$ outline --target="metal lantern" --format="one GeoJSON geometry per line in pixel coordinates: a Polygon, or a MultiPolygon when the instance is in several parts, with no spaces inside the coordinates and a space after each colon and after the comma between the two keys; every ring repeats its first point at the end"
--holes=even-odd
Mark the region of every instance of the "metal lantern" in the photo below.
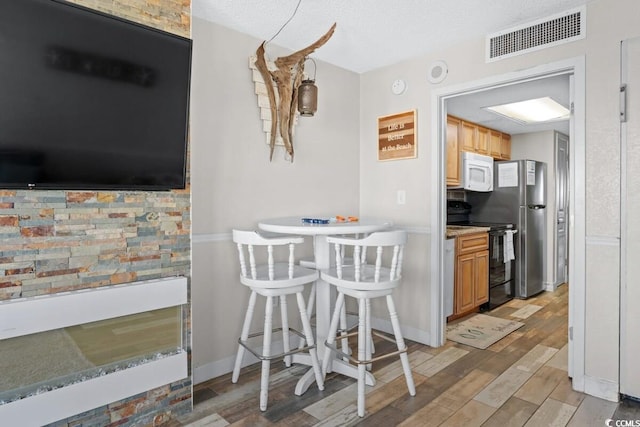
{"type": "Polygon", "coordinates": [[[306,79],[302,81],[298,89],[298,110],[303,117],[313,117],[317,109],[317,99],[318,89],[315,84],[316,64],[312,58],[308,58],[314,63],[314,75],[313,79],[306,79]]]}

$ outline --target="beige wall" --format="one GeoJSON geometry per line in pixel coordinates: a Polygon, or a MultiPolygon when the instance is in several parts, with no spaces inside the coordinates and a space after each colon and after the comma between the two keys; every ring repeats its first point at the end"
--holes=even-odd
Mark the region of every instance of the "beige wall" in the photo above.
{"type": "MultiPolygon", "coordinates": [[[[587,10],[587,37],[579,41],[487,64],[484,60],[484,38],[479,38],[435,54],[407,61],[361,75],[361,205],[362,215],[378,214],[395,217],[396,221],[430,232],[437,224],[430,214],[430,205],[437,202],[431,191],[431,162],[430,158],[432,112],[430,103],[433,90],[446,86],[452,86],[583,55],[586,59],[586,229],[586,264],[592,267],[587,269],[586,296],[586,338],[585,377],[605,386],[618,383],[619,282],[620,172],[618,101],[618,90],[620,70],[620,41],[640,34],[636,20],[640,13],[640,3],[633,0],[597,0],[589,3],[587,10]],[[414,108],[418,110],[418,159],[381,164],[376,162],[374,153],[375,129],[376,116],[414,108]],[[437,59],[448,63],[449,73],[445,81],[438,85],[430,85],[426,78],[430,64],[437,59]],[[405,78],[410,89],[401,96],[394,96],[389,88],[395,78],[405,78]],[[395,190],[402,184],[407,192],[407,204],[399,208],[395,203],[395,190]],[[589,274],[597,268],[599,274],[589,274]]],[[[430,267],[416,279],[426,288],[430,287],[430,267]]],[[[431,260],[419,251],[413,255],[430,264],[431,260]]],[[[420,327],[429,330],[428,321],[420,327]]],[[[586,266],[570,266],[582,269],[586,266]]]]}
{"type": "MultiPolygon", "coordinates": [[[[193,267],[192,287],[193,309],[193,364],[196,381],[231,370],[246,304],[247,292],[239,283],[236,251],[230,240],[231,228],[255,228],[259,220],[277,216],[359,215],[359,75],[317,60],[317,83],[319,90],[318,111],[314,117],[299,117],[294,136],[295,159],[293,163],[285,161],[283,147],[277,147],[271,163],[249,68],[249,58],[262,41],[195,17],[193,21],[194,47],[191,112],[193,230],[193,267]]],[[[270,59],[289,53],[269,43],[266,53],[270,59]]],[[[308,242],[301,254],[309,255],[312,247],[308,242]]],[[[260,312],[253,319],[260,319],[260,312]]]]}

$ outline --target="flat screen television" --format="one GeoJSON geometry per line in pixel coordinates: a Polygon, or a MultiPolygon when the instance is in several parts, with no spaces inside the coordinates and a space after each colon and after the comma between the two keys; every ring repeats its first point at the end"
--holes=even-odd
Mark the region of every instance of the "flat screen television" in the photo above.
{"type": "Polygon", "coordinates": [[[59,0],[0,0],[0,189],[63,189],[164,190],[184,188],[186,179],[188,116],[192,41],[182,37],[59,0]]]}

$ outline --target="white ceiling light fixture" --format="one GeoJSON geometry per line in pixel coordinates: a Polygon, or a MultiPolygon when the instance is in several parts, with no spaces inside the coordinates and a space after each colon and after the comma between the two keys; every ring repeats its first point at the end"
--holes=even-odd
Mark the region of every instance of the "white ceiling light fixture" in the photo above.
{"type": "Polygon", "coordinates": [[[554,121],[568,120],[570,116],[570,111],[566,108],[549,97],[543,97],[524,101],[500,105],[485,107],[485,109],[513,120],[521,123],[530,124],[554,121]]]}

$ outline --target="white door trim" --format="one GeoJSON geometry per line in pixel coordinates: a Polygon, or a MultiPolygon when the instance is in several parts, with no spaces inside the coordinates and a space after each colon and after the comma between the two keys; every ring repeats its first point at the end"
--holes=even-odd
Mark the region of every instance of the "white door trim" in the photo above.
{"type": "Polygon", "coordinates": [[[569,326],[572,331],[572,343],[569,356],[570,375],[573,379],[573,389],[584,392],[585,358],[585,263],[586,253],[585,249],[586,231],[585,208],[586,197],[585,188],[586,151],[585,144],[585,107],[586,103],[585,60],[584,55],[574,58],[474,81],[433,90],[431,97],[432,119],[431,140],[441,142],[431,146],[431,194],[438,201],[431,206],[432,228],[435,238],[431,239],[431,292],[430,325],[431,346],[437,347],[444,344],[446,322],[443,313],[444,238],[446,223],[446,188],[441,184],[445,181],[446,111],[445,102],[447,98],[482,91],[491,88],[559,74],[573,74],[573,91],[574,113],[572,117],[569,148],[570,164],[569,190],[570,194],[569,239],[569,281],[571,288],[569,296],[569,326]]]}
{"type": "MultiPolygon", "coordinates": [[[[625,394],[627,393],[624,375],[628,369],[626,360],[624,356],[624,351],[628,333],[625,320],[627,319],[627,304],[623,303],[627,300],[627,244],[627,223],[628,219],[627,212],[627,195],[628,189],[627,177],[628,171],[627,167],[626,154],[628,149],[627,132],[627,125],[626,120],[621,120],[620,127],[620,216],[620,318],[620,334],[619,339],[620,343],[619,362],[619,379],[620,393],[625,394]]],[[[622,41],[620,46],[621,68],[620,84],[625,86],[628,81],[628,48],[629,38],[622,41]]]]}
{"type": "MultiPolygon", "coordinates": [[[[620,394],[635,398],[639,397],[640,387],[637,380],[639,372],[634,357],[637,353],[633,344],[638,335],[633,320],[638,309],[633,305],[637,300],[637,292],[633,292],[636,282],[633,272],[633,266],[629,266],[630,254],[629,243],[634,236],[627,228],[630,223],[634,225],[634,218],[629,216],[630,205],[628,201],[628,196],[637,190],[629,184],[630,168],[627,162],[628,158],[629,145],[633,143],[633,139],[629,140],[629,131],[633,135],[634,129],[637,129],[637,117],[629,116],[632,121],[631,130],[626,119],[620,123],[620,196],[621,201],[620,232],[620,316],[619,389],[620,394]]],[[[620,51],[621,61],[621,85],[629,85],[631,76],[629,57],[638,49],[637,45],[640,41],[640,37],[633,37],[621,41],[620,51]],[[629,49],[635,49],[630,54],[629,49]]],[[[623,107],[623,99],[627,116],[629,112],[629,99],[623,98],[620,103],[623,107]]],[[[635,94],[632,106],[637,105],[638,94],[635,94]]],[[[630,84],[633,88],[634,80],[630,84]]]]}

